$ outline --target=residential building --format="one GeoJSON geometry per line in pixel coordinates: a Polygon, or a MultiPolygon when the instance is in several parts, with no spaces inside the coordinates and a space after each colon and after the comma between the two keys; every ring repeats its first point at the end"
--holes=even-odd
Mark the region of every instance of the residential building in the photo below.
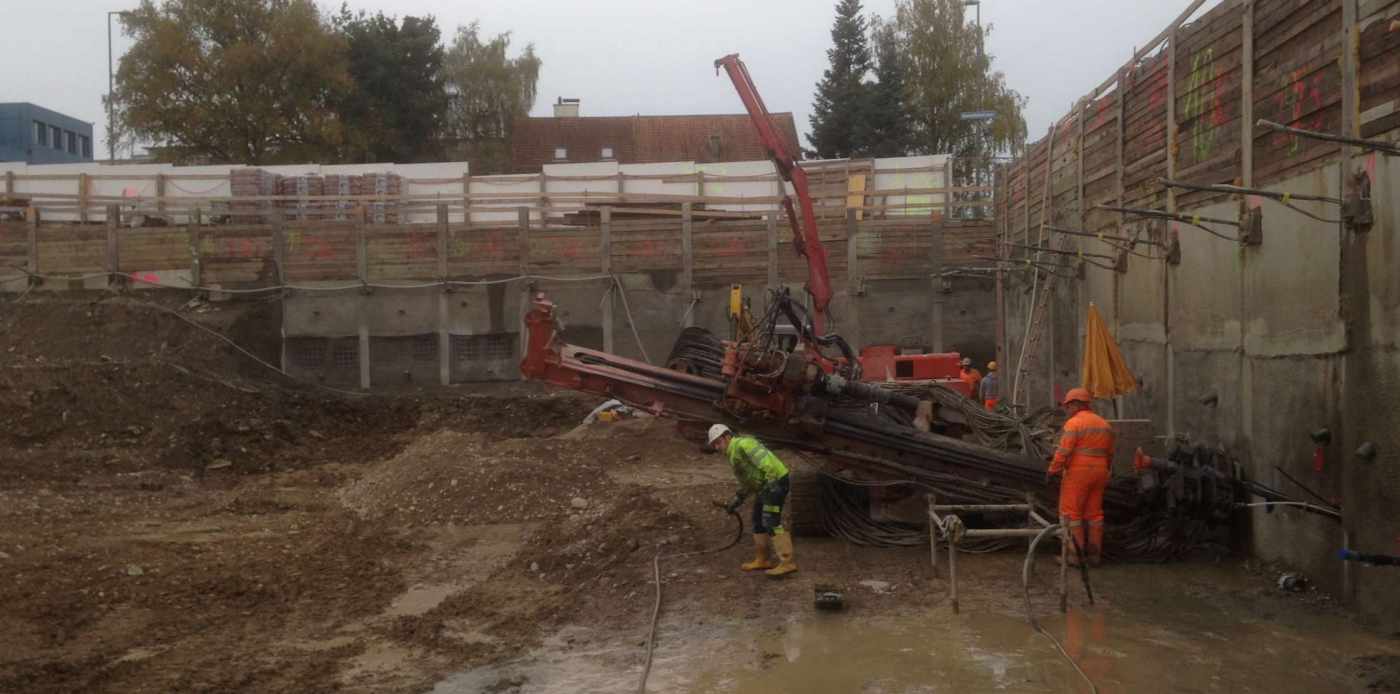
{"type": "Polygon", "coordinates": [[[0,103],[0,161],[22,161],[33,165],[93,161],[93,125],[31,103],[0,103]]]}
{"type": "MultiPolygon", "coordinates": [[[[546,164],[614,161],[624,164],[691,161],[700,163],[763,160],[769,158],[747,114],[583,117],[579,115],[580,103],[575,99],[561,99],[555,104],[553,117],[529,117],[516,120],[511,137],[511,171],[518,173],[538,172],[546,164]]],[[[775,128],[794,154],[799,155],[798,137],[792,112],[772,114],[775,128]]]]}

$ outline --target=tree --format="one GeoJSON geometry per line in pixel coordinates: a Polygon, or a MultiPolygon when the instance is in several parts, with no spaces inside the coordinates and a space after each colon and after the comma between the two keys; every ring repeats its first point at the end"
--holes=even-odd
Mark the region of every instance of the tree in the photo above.
{"type": "Polygon", "coordinates": [[[445,68],[449,102],[448,115],[449,130],[461,143],[478,168],[485,172],[504,171],[509,157],[509,139],[513,122],[527,114],[534,104],[542,61],[535,55],[533,44],[528,44],[517,58],[509,58],[510,34],[505,32],[483,42],[478,21],[459,29],[446,57],[445,68]]]}
{"type": "Polygon", "coordinates": [[[158,9],[152,0],[143,0],[139,8],[121,16],[125,32],[136,41],[121,61],[116,80],[116,96],[124,126],[137,136],[183,158],[254,164],[334,156],[344,137],[344,128],[333,108],[350,86],[343,40],[324,22],[312,0],[164,0],[158,9]]]}
{"type": "Polygon", "coordinates": [[[856,155],[863,150],[862,125],[868,106],[866,76],[871,67],[871,57],[866,34],[866,20],[861,14],[861,0],[839,0],[831,33],[833,46],[827,52],[830,65],[817,85],[812,114],[810,118],[811,131],[807,138],[814,154],[823,158],[843,158],[856,155]]]}
{"type": "Polygon", "coordinates": [[[363,12],[354,15],[344,4],[334,24],[347,42],[348,70],[354,86],[337,107],[347,129],[347,146],[344,158],[356,161],[395,161],[408,162],[442,158],[437,153],[447,116],[447,99],[443,69],[445,52],[440,42],[441,35],[433,17],[406,17],[400,22],[381,13],[370,16],[363,12]]]}
{"type": "Polygon", "coordinates": [[[906,70],[906,97],[916,149],[926,153],[947,153],[964,158],[983,159],[1008,149],[1025,138],[1025,123],[1022,114],[1026,100],[1006,85],[1004,74],[990,70],[993,57],[984,52],[985,40],[991,28],[981,29],[965,20],[965,9],[961,0],[897,0],[895,28],[906,70]],[[989,123],[963,120],[961,114],[971,111],[993,111],[997,115],[989,123]]]}
{"type": "Polygon", "coordinates": [[[871,42],[874,49],[876,82],[867,85],[867,105],[859,137],[864,155],[878,157],[896,157],[908,155],[914,148],[909,110],[906,102],[907,82],[903,46],[894,24],[882,21],[878,16],[871,20],[871,42]]]}

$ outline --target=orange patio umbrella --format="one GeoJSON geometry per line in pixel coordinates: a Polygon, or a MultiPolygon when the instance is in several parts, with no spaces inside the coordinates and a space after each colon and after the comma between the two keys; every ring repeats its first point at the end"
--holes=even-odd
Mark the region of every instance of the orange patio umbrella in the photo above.
{"type": "Polygon", "coordinates": [[[1089,307],[1082,370],[1082,386],[1097,399],[1109,399],[1135,391],[1137,387],[1136,380],[1126,364],[1119,347],[1095,305],[1091,303],[1089,307]]]}

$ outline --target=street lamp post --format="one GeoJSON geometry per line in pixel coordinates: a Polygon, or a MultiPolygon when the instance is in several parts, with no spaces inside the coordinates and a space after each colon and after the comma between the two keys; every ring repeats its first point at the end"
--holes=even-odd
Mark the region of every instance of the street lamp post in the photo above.
{"type": "Polygon", "coordinates": [[[108,57],[109,87],[107,103],[108,121],[107,139],[109,150],[109,163],[113,163],[115,159],[115,141],[113,137],[115,114],[113,101],[114,87],[114,77],[112,35],[112,17],[129,15],[129,11],[107,11],[107,37],[108,57]]]}
{"type": "Polygon", "coordinates": [[[973,6],[976,7],[976,22],[978,29],[978,39],[979,59],[983,57],[983,44],[980,15],[980,10],[981,0],[963,0],[963,7],[973,6]]]}

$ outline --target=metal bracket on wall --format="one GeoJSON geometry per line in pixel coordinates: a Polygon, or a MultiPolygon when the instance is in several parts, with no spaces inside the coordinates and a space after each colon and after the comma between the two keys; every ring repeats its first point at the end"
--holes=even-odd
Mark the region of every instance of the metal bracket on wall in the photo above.
{"type": "Polygon", "coordinates": [[[1341,204],[1342,219],[1348,229],[1359,232],[1369,231],[1374,222],[1371,194],[1371,179],[1365,170],[1359,170],[1354,176],[1354,188],[1358,193],[1353,197],[1349,197],[1341,204]]]}
{"type": "Polygon", "coordinates": [[[1263,240],[1262,219],[1263,213],[1261,208],[1253,208],[1242,211],[1239,238],[1241,245],[1248,246],[1257,246],[1262,245],[1263,240]]]}

